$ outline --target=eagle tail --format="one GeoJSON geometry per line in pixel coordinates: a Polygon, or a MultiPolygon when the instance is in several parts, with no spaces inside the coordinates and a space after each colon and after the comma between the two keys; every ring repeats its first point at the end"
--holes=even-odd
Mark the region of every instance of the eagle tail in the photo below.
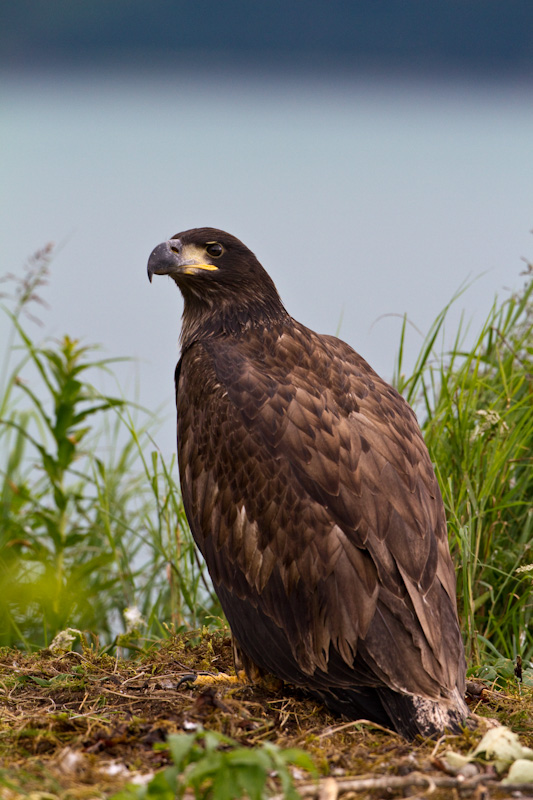
{"type": "Polygon", "coordinates": [[[407,739],[412,739],[419,735],[428,738],[439,736],[444,732],[460,733],[468,713],[467,706],[456,688],[449,699],[432,700],[421,696],[400,693],[388,688],[364,688],[356,690],[346,689],[317,693],[330,710],[351,719],[367,719],[394,730],[407,739]]]}
{"type": "Polygon", "coordinates": [[[468,715],[468,710],[463,698],[457,689],[453,691],[450,697],[434,700],[417,695],[402,694],[389,689],[379,690],[384,707],[395,730],[407,738],[411,739],[418,735],[428,738],[437,737],[445,732],[459,734],[464,726],[465,720],[468,715]]]}

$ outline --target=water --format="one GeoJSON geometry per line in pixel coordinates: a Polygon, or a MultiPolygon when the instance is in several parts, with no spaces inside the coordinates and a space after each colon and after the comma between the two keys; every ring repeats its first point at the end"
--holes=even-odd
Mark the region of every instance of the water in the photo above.
{"type": "MultiPolygon", "coordinates": [[[[485,273],[459,303],[448,330],[450,342],[462,307],[480,324],[497,291],[522,285],[520,256],[532,258],[533,188],[533,88],[527,84],[410,82],[343,75],[250,75],[189,72],[149,74],[3,76],[0,94],[3,162],[1,166],[3,270],[17,271],[29,254],[50,240],[59,244],[51,284],[44,293],[51,309],[41,313],[48,335],[65,334],[103,344],[108,356],[131,356],[138,364],[117,366],[116,373],[125,390],[149,409],[164,408],[158,443],[166,454],[174,448],[173,381],[181,307],[179,293],[167,279],[146,281],[146,260],[154,245],[187,227],[210,225],[232,231],[254,250],[275,281],[289,312],[320,332],[339,332],[385,377],[391,377],[403,312],[423,332],[465,279],[485,273]]],[[[420,341],[413,329],[407,344],[411,363],[420,341]]]]}

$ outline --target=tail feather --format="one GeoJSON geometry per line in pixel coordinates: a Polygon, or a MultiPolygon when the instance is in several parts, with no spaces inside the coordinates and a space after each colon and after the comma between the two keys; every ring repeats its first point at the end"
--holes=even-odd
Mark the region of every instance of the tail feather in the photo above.
{"type": "Polygon", "coordinates": [[[374,688],[361,688],[360,690],[342,689],[323,691],[311,691],[311,694],[317,697],[326,705],[328,709],[336,715],[351,719],[367,719],[389,728],[393,727],[388,713],[385,708],[379,695],[374,688]]]}
{"type": "Polygon", "coordinates": [[[467,706],[456,688],[449,700],[443,697],[438,700],[433,700],[420,696],[403,694],[386,689],[378,690],[383,704],[394,728],[407,738],[414,738],[417,734],[427,738],[437,737],[446,731],[452,733],[460,733],[468,712],[467,706]]]}
{"type": "Polygon", "coordinates": [[[427,738],[436,737],[446,731],[453,733],[459,733],[468,714],[466,704],[456,688],[450,699],[442,698],[438,700],[432,700],[421,696],[405,694],[383,687],[357,690],[350,689],[316,692],[331,711],[351,719],[367,719],[394,730],[409,740],[419,735],[427,738]]]}

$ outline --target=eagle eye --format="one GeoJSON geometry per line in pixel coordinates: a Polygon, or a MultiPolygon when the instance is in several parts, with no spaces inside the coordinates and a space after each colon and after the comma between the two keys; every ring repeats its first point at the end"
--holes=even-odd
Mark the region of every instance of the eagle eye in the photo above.
{"type": "Polygon", "coordinates": [[[209,255],[216,258],[222,255],[223,251],[222,245],[217,242],[213,242],[206,245],[206,250],[209,255]]]}

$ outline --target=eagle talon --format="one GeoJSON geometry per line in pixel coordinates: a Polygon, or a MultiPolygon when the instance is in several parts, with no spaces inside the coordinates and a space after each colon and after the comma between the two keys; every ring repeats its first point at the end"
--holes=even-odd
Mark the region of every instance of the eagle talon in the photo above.
{"type": "Polygon", "coordinates": [[[202,672],[197,674],[197,677],[193,685],[199,687],[205,687],[220,684],[243,684],[243,673],[232,676],[223,672],[215,674],[202,672]]]}
{"type": "Polygon", "coordinates": [[[198,675],[198,673],[190,673],[181,677],[177,683],[176,688],[177,689],[179,689],[183,684],[188,683],[194,683],[198,675]]]}
{"type": "Polygon", "coordinates": [[[182,676],[178,682],[176,688],[180,688],[181,684],[188,683],[197,688],[200,687],[204,688],[221,684],[236,684],[240,685],[246,682],[246,677],[244,672],[240,671],[237,675],[233,676],[223,672],[219,673],[200,672],[192,673],[182,676]]]}

